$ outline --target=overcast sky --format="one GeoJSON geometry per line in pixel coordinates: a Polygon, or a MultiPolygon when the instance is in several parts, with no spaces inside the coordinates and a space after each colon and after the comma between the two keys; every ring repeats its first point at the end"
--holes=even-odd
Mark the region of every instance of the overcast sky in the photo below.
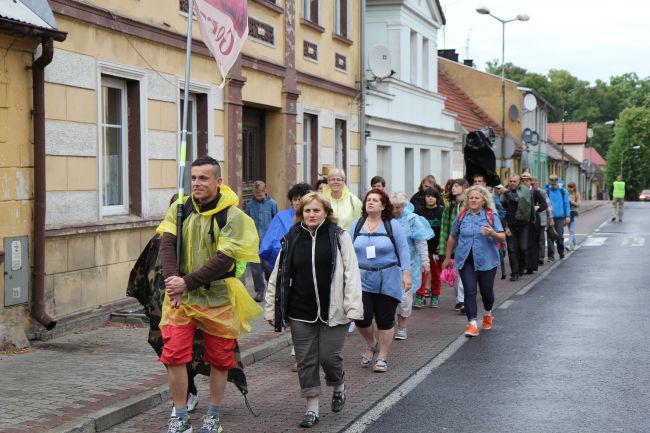
{"type": "Polygon", "coordinates": [[[578,78],[592,82],[597,79],[608,81],[610,77],[628,72],[636,72],[640,78],[650,77],[650,13],[650,1],[641,0],[440,0],[447,23],[439,35],[439,48],[454,48],[460,54],[459,59],[472,58],[480,70],[485,70],[486,62],[493,59],[501,59],[501,23],[487,15],[481,15],[476,12],[476,7],[487,6],[492,14],[504,20],[515,18],[518,14],[527,13],[531,19],[526,22],[515,21],[505,25],[505,61],[513,63],[530,71],[546,74],[550,69],[565,69],[578,78]]]}

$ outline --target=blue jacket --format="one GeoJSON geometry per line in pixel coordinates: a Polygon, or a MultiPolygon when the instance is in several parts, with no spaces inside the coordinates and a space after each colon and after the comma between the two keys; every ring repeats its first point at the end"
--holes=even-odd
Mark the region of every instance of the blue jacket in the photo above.
{"type": "Polygon", "coordinates": [[[291,208],[279,212],[273,219],[268,227],[264,236],[261,240],[259,252],[260,258],[264,260],[272,266],[275,264],[278,255],[281,249],[281,240],[288,232],[295,223],[294,218],[295,211],[292,206],[291,208]]]}
{"type": "Polygon", "coordinates": [[[546,189],[551,205],[553,209],[553,218],[565,218],[570,217],[570,206],[568,194],[564,188],[559,186],[554,190],[550,185],[546,185],[546,189]]]}
{"type": "Polygon", "coordinates": [[[272,220],[278,212],[277,202],[267,194],[263,201],[259,201],[254,198],[247,203],[244,210],[246,214],[252,218],[255,223],[260,240],[263,238],[272,220]]]}

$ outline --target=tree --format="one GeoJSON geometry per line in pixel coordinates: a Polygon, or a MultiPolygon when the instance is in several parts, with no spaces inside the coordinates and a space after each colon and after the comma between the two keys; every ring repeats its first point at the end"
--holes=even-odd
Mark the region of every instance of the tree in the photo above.
{"type": "Polygon", "coordinates": [[[650,108],[642,107],[636,107],[623,110],[616,124],[614,140],[607,153],[606,179],[610,186],[618,174],[622,174],[626,184],[626,199],[636,199],[640,191],[650,185],[650,108]],[[639,150],[631,147],[639,145],[639,150]]]}
{"type": "MultiPolygon", "coordinates": [[[[504,64],[505,68],[504,76],[508,79],[517,82],[521,82],[521,81],[527,73],[527,70],[521,67],[515,65],[509,62],[504,64]]],[[[486,72],[496,75],[501,76],[501,62],[497,59],[495,59],[486,63],[486,72]]]]}

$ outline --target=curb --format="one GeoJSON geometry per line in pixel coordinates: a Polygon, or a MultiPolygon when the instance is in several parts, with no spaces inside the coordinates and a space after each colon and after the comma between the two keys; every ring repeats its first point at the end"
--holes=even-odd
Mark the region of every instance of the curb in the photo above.
{"type": "MultiPolygon", "coordinates": [[[[170,393],[168,385],[164,384],[145,392],[133,396],[121,402],[88,414],[49,430],[44,433],[93,433],[100,432],[125,421],[165,402],[170,399],[170,393]]],[[[242,352],[241,357],[244,366],[249,366],[291,345],[290,333],[286,333],[242,352]]]]}

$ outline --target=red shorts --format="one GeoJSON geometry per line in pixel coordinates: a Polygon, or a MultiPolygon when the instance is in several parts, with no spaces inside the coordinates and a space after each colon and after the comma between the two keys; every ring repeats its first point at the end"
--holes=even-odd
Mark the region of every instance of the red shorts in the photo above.
{"type": "MultiPolygon", "coordinates": [[[[186,325],[178,326],[166,325],[162,327],[163,349],[160,359],[165,365],[172,366],[185,364],[192,361],[192,350],[196,328],[192,323],[186,325]]],[[[234,351],[237,341],[236,339],[228,339],[212,335],[202,331],[204,350],[204,354],[203,359],[213,367],[220,370],[227,370],[236,367],[234,356],[234,351]]]]}

